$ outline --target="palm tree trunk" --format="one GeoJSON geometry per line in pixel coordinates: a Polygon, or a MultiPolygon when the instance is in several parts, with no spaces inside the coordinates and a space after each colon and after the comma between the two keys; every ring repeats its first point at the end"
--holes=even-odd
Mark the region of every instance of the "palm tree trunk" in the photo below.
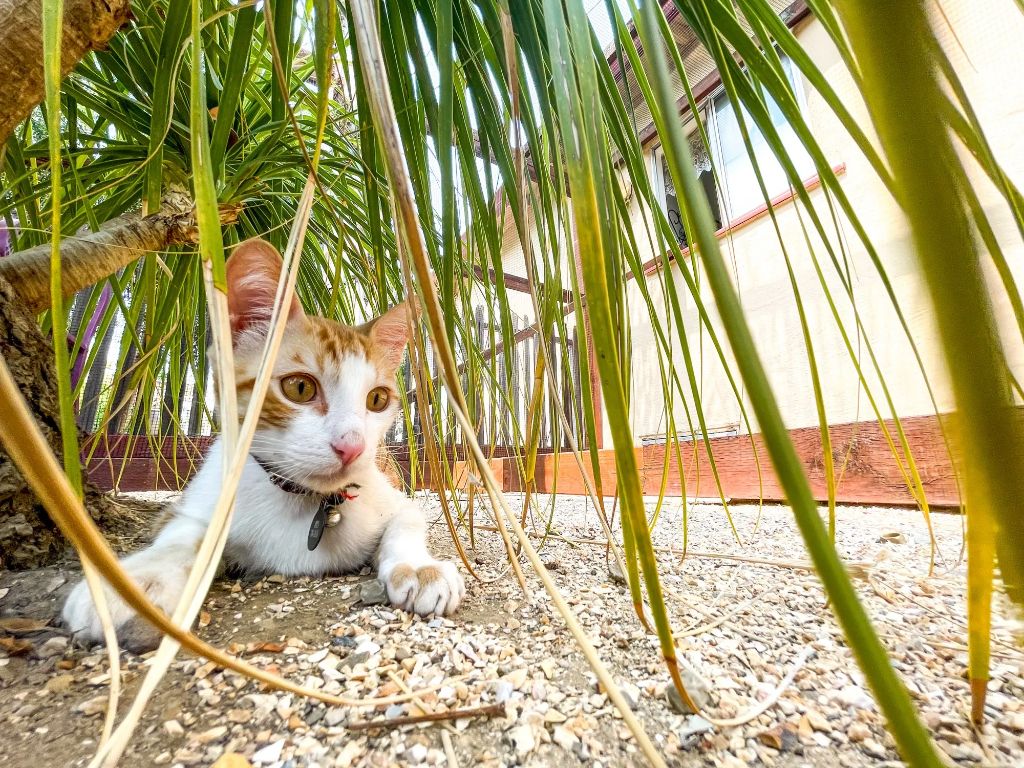
{"type": "MultiPolygon", "coordinates": [[[[47,305],[48,246],[38,254],[24,253],[6,257],[0,270],[0,351],[55,453],[60,454],[60,439],[54,356],[50,342],[39,329],[35,314],[47,305]],[[29,275],[23,282],[18,275],[29,275]]],[[[0,125],[0,152],[13,131],[44,98],[41,3],[36,0],[0,0],[0,125]]],[[[0,568],[30,568],[51,562],[65,551],[65,543],[51,520],[7,454],[0,447],[0,568]]],[[[61,58],[62,75],[68,74],[89,51],[102,48],[130,16],[130,0],[65,0],[61,58]]],[[[90,484],[85,485],[85,506],[97,522],[106,529],[116,528],[117,511],[108,498],[90,484]]],[[[67,295],[113,272],[115,266],[102,275],[94,268],[71,280],[67,295]],[[84,274],[96,276],[86,284],[84,274]]]]}
{"type": "MultiPolygon", "coordinates": [[[[99,232],[72,238],[65,236],[60,246],[63,291],[65,299],[83,288],[94,284],[148,252],[162,248],[168,241],[169,217],[157,214],[146,218],[124,217],[104,225],[99,232]]],[[[49,307],[50,244],[46,244],[14,253],[0,261],[0,276],[17,287],[23,306],[31,312],[38,313],[49,307]]]]}
{"type": "MultiPolygon", "coordinates": [[[[0,148],[12,132],[44,98],[41,4],[38,0],[0,0],[0,77],[0,148]]],[[[61,58],[63,77],[91,50],[102,49],[119,28],[129,20],[130,0],[65,0],[61,58]]]]}
{"type": "MultiPolygon", "coordinates": [[[[17,291],[0,277],[0,351],[55,454],[59,456],[61,448],[54,358],[49,339],[42,334],[35,316],[23,310],[17,291]]],[[[52,562],[64,553],[66,544],[46,512],[4,450],[0,446],[0,568],[22,568],[35,567],[52,562]]],[[[124,506],[115,503],[88,482],[85,488],[85,506],[98,525],[108,532],[124,532],[124,506]]]]}
{"type": "MultiPolygon", "coordinates": [[[[80,290],[96,283],[131,263],[146,253],[165,249],[173,245],[197,242],[198,232],[192,202],[189,196],[181,190],[172,190],[164,197],[162,211],[143,217],[130,214],[103,224],[98,232],[63,238],[60,245],[62,284],[65,299],[80,290]]],[[[22,306],[30,312],[40,313],[50,305],[49,274],[51,246],[46,244],[13,253],[0,260],[0,277],[17,287],[22,306]]],[[[239,207],[226,205],[220,209],[221,224],[236,221],[239,207]]]]}
{"type": "MultiPolygon", "coordinates": [[[[49,305],[50,245],[44,245],[0,258],[0,351],[55,453],[59,455],[60,441],[56,379],[52,346],[40,330],[35,316],[49,305]]],[[[174,189],[164,201],[162,211],[146,217],[127,216],[105,224],[99,232],[62,239],[60,250],[65,298],[99,281],[148,252],[197,240],[192,202],[186,193],[174,189]]],[[[0,139],[1,149],[13,131],[44,98],[41,5],[37,0],[0,0],[0,139]]],[[[0,447],[0,568],[30,568],[52,562],[65,552],[65,542],[7,454],[0,447]]],[[[89,51],[102,48],[130,16],[130,0],[65,0],[62,42],[62,75],[69,73],[89,51]]],[[[115,505],[97,488],[86,482],[84,504],[99,525],[109,532],[116,532],[124,525],[123,505],[115,505]]],[[[237,209],[222,210],[224,220],[235,220],[237,209]]]]}

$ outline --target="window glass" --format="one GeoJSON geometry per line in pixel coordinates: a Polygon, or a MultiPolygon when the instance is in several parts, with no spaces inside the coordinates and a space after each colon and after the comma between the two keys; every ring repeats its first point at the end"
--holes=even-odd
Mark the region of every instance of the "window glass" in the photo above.
{"type": "MultiPolygon", "coordinates": [[[[689,144],[695,167],[707,198],[715,224],[716,230],[722,228],[722,221],[717,192],[716,192],[711,160],[700,137],[699,131],[694,130],[689,136],[689,144]]],[[[678,244],[683,247],[688,247],[688,240],[684,225],[679,201],[664,153],[658,154],[664,194],[666,216],[678,244]]]]}
{"type": "MultiPolygon", "coordinates": [[[[763,205],[765,201],[758,184],[753,164],[744,144],[734,106],[723,93],[714,99],[714,131],[711,142],[717,160],[723,186],[722,195],[728,218],[731,221],[763,205]]],[[[764,136],[756,126],[748,112],[743,109],[744,123],[748,130],[755,158],[770,198],[786,191],[790,186],[783,167],[778,161],[764,136]]],[[[792,160],[802,180],[815,172],[813,162],[775,101],[765,94],[769,115],[787,153],[792,160]]],[[[788,59],[783,59],[788,78],[793,82],[793,73],[788,59]]]]}

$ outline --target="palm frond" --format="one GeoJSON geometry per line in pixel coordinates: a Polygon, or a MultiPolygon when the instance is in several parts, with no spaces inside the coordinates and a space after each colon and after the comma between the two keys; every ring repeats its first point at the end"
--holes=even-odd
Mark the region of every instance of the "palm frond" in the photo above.
{"type": "MultiPolygon", "coordinates": [[[[713,435],[728,412],[731,430],[748,439],[759,486],[772,471],[784,490],[830,604],[909,764],[936,765],[936,753],[858,598],[836,547],[835,502],[854,448],[833,441],[838,402],[829,378],[842,376],[877,429],[930,533],[929,489],[902,418],[906,386],[939,417],[945,449],[965,463],[971,675],[976,718],[984,702],[996,561],[1008,596],[1024,604],[1024,554],[1010,533],[1022,481],[1019,345],[1024,339],[1024,312],[1012,258],[1024,231],[1024,198],[1004,168],[920,0],[909,0],[882,13],[861,0],[806,4],[836,56],[828,73],[772,0],[605,3],[609,43],[602,49],[581,0],[437,0],[177,3],[159,0],[139,7],[130,26],[59,81],[59,1],[46,7],[47,102],[14,133],[0,156],[0,208],[15,243],[9,270],[41,248],[53,261],[37,299],[56,349],[67,478],[78,483],[76,408],[89,456],[124,434],[153,447],[219,431],[244,450],[252,428],[216,417],[235,408],[224,300],[224,253],[253,235],[295,248],[294,289],[309,312],[358,323],[415,293],[427,319],[402,370],[403,415],[387,438],[414,487],[428,477],[465,565],[477,577],[465,548],[480,531],[476,493],[486,493],[515,578],[525,588],[522,557],[535,571],[649,759],[660,758],[545,570],[529,537],[558,536],[558,504],[540,501],[539,463],[555,468],[544,489],[557,494],[566,466],[580,475],[628,588],[638,623],[656,633],[669,676],[686,699],[675,633],[652,535],[673,477],[683,485],[681,552],[689,551],[687,496],[717,494],[737,546],[760,534],[733,521],[713,435]],[[781,373],[766,363],[773,329],[758,328],[734,253],[737,236],[717,111],[732,115],[738,160],[750,163],[751,201],[762,204],[765,262],[779,274],[777,305],[795,336],[781,373]],[[862,202],[853,198],[804,103],[807,97],[855,152],[879,199],[895,203],[907,220],[938,332],[936,345],[921,343],[914,305],[862,202]],[[101,226],[151,223],[172,209],[177,229],[152,230],[143,257],[123,255],[89,278],[101,226]],[[827,525],[790,439],[784,405],[797,397],[821,443],[827,525]],[[514,511],[493,471],[497,460],[519,477],[525,501],[514,511]],[[658,468],[642,466],[635,447],[650,434],[665,443],[658,468]],[[1000,333],[991,304],[1005,304],[1010,334],[1000,333]],[[854,103],[836,86],[836,69],[864,103],[854,103]],[[778,186],[788,189],[792,213],[772,204],[778,186]],[[957,414],[943,413],[947,373],[957,414]],[[716,91],[704,82],[712,69],[721,79],[716,91]],[[691,488],[688,471],[708,467],[691,488]]],[[[87,558],[169,635],[161,665],[179,643],[213,657],[183,630],[200,604],[224,539],[236,472],[226,464],[225,495],[187,599],[171,621],[157,617],[123,579],[77,512],[58,519],[87,558]]],[[[137,710],[103,753],[117,759],[137,710]]],[[[62,484],[46,501],[70,504],[62,484]]]]}

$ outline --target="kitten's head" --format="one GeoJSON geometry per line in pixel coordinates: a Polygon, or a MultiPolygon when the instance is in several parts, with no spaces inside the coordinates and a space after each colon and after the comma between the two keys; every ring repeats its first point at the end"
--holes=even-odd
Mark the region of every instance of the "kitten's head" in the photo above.
{"type": "MultiPolygon", "coordinates": [[[[351,327],[324,318],[306,315],[296,297],[290,308],[287,325],[254,437],[252,453],[286,477],[319,492],[331,492],[356,479],[360,470],[373,466],[377,447],[400,409],[395,376],[409,338],[408,306],[401,303],[363,326],[351,327]]],[[[282,264],[280,254],[263,240],[250,240],[240,245],[227,263],[228,301],[233,342],[240,420],[252,392],[266,336],[282,264]]]]}

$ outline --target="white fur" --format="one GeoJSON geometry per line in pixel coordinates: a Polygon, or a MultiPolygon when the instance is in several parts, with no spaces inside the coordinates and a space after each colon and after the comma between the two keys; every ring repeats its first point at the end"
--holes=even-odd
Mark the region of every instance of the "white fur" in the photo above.
{"type": "MultiPolygon", "coordinates": [[[[315,356],[297,341],[281,351],[271,386],[280,388],[280,378],[302,371],[316,376],[326,403],[326,414],[309,404],[294,405],[295,415],[284,428],[259,428],[251,451],[288,478],[322,493],[357,482],[356,498],[342,504],[340,524],[326,529],[317,549],[307,550],[308,529],[318,506],[318,499],[289,493],[277,487],[251,456],[243,470],[224,558],[231,565],[249,573],[318,576],[351,572],[373,562],[393,604],[422,615],[452,613],[466,593],[463,581],[454,564],[435,560],[426,547],[426,522],[422,511],[390,482],[376,466],[375,448],[397,413],[397,401],[379,414],[366,409],[366,394],[375,386],[395,386],[361,355],[345,357],[335,370],[315,371],[315,356]],[[341,466],[330,441],[351,432],[362,434],[368,450],[348,466],[341,466]],[[399,566],[401,579],[390,578],[399,566]],[[304,361],[295,363],[296,351],[304,361]]],[[[174,516],[149,547],[126,558],[121,562],[157,605],[170,614],[179,599],[200,540],[208,526],[221,485],[223,449],[219,439],[178,503],[174,516]]],[[[73,589],[62,612],[66,624],[84,641],[102,641],[101,627],[84,581],[73,589]]],[[[139,649],[155,644],[158,637],[135,617],[133,611],[108,589],[108,598],[119,637],[139,649]]],[[[241,355],[258,340],[254,335],[236,340],[241,355]]]]}

